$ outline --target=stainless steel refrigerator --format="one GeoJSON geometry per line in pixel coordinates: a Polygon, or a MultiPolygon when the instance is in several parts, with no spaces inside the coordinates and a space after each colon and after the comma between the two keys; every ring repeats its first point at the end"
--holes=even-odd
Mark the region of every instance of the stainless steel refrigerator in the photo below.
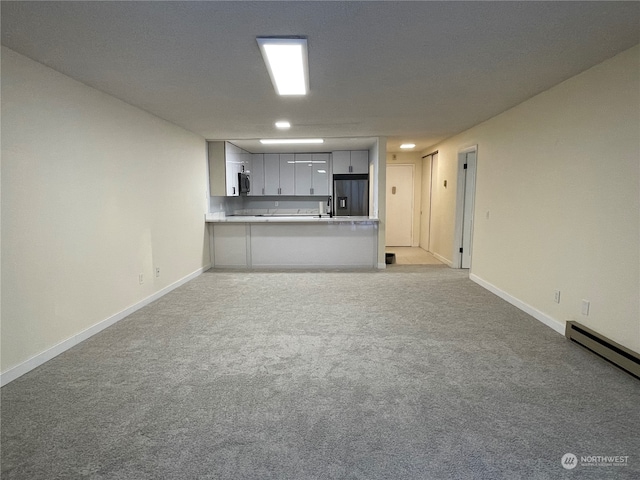
{"type": "Polygon", "coordinates": [[[333,176],[334,183],[333,188],[334,207],[333,211],[335,216],[369,216],[369,194],[368,175],[364,174],[337,174],[333,176]]]}

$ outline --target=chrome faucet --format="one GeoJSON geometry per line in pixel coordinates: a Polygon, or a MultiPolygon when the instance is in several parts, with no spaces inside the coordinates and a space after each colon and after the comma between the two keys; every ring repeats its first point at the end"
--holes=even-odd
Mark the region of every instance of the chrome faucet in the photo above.
{"type": "Polygon", "coordinates": [[[333,216],[332,205],[332,197],[330,196],[328,196],[328,200],[327,204],[328,208],[327,210],[330,218],[334,217],[333,216]]]}

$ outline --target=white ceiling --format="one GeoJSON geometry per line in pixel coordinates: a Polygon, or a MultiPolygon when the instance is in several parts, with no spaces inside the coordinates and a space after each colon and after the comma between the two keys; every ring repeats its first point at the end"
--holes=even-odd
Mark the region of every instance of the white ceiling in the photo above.
{"type": "Polygon", "coordinates": [[[323,137],[327,140],[320,150],[333,149],[331,139],[341,139],[344,146],[370,145],[372,136],[388,136],[388,151],[398,151],[401,142],[412,141],[419,151],[483,121],[640,42],[640,2],[268,2],[2,2],[2,44],[78,80],[212,140],[231,139],[253,151],[259,151],[255,139],[279,137],[323,137]],[[307,35],[311,93],[305,98],[277,97],[254,38],[269,35],[307,35]],[[274,121],[287,118],[294,126],[286,133],[275,130],[274,121]]]}

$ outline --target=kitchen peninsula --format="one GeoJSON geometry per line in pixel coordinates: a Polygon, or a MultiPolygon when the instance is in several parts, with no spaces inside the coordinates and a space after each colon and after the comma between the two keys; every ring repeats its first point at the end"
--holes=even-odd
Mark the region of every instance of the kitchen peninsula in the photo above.
{"type": "MultiPolygon", "coordinates": [[[[337,202],[332,200],[334,174],[356,173],[366,178],[375,171],[367,159],[359,164],[363,151],[307,154],[253,154],[228,142],[209,142],[210,204],[205,219],[208,226],[211,259],[213,268],[354,268],[373,269],[380,268],[379,221],[375,216],[377,204],[372,202],[364,215],[331,216],[327,213],[335,208],[337,202]],[[274,162],[280,156],[280,188],[286,195],[265,194],[269,186],[268,161],[274,162]],[[249,194],[235,194],[234,188],[238,172],[251,178],[251,188],[249,194]],[[346,167],[333,162],[345,158],[346,167]],[[290,186],[286,179],[294,179],[290,186]]],[[[368,199],[374,197],[372,188],[363,193],[368,199]]],[[[365,160],[370,156],[365,150],[365,160]]]]}
{"type": "Polygon", "coordinates": [[[210,214],[206,217],[210,231],[210,249],[213,266],[217,268],[378,268],[378,220],[367,217],[356,217],[280,216],[235,216],[223,217],[210,214]]]}

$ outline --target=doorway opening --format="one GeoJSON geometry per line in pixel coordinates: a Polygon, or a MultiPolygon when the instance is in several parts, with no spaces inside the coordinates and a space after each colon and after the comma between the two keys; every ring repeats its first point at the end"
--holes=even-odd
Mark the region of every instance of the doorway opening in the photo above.
{"type": "Polygon", "coordinates": [[[443,266],[444,264],[434,256],[434,255],[420,247],[386,247],[385,250],[386,254],[392,253],[394,256],[392,264],[403,265],[436,265],[443,266]]]}

